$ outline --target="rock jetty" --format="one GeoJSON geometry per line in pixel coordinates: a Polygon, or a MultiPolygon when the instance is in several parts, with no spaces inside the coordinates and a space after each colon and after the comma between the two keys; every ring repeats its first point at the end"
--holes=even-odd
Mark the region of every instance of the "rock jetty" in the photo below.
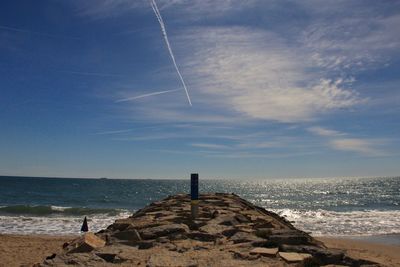
{"type": "Polygon", "coordinates": [[[200,195],[199,200],[198,217],[191,219],[190,196],[183,194],[170,196],[161,201],[155,202],[135,213],[129,218],[117,220],[106,229],[95,234],[88,233],[64,245],[64,250],[60,255],[53,254],[37,266],[150,266],[253,266],[367,266],[380,266],[375,263],[349,257],[343,250],[328,249],[320,242],[316,240],[308,234],[295,228],[290,222],[276,214],[256,206],[234,194],[215,193],[200,195]]]}

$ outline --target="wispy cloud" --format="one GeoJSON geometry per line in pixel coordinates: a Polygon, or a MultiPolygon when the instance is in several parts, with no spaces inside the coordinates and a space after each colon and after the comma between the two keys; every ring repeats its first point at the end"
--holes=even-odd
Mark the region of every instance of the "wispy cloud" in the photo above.
{"type": "Polygon", "coordinates": [[[15,32],[22,33],[39,36],[52,38],[69,39],[75,40],[79,40],[82,38],[76,37],[60,34],[55,34],[42,32],[25,29],[17,28],[8,26],[0,25],[0,30],[10,31],[15,32]]]}
{"type": "Polygon", "coordinates": [[[315,151],[305,152],[301,152],[279,153],[262,153],[258,152],[258,153],[242,151],[243,152],[225,153],[210,153],[207,151],[205,151],[204,154],[209,157],[222,158],[240,159],[251,158],[263,158],[272,159],[289,158],[303,156],[307,156],[319,154],[320,152],[315,151]]]}
{"type": "Polygon", "coordinates": [[[307,129],[312,133],[320,136],[335,137],[345,135],[345,134],[334,130],[323,128],[324,127],[314,126],[316,127],[311,127],[307,129]]]}
{"type": "Polygon", "coordinates": [[[132,129],[125,129],[123,130],[117,130],[107,131],[103,131],[95,133],[97,135],[111,135],[120,134],[127,133],[132,131],[132,129]]]}
{"type": "Polygon", "coordinates": [[[272,32],[241,27],[201,28],[184,33],[181,38],[187,47],[194,47],[195,53],[188,53],[186,64],[190,70],[190,78],[196,82],[196,91],[200,91],[203,95],[202,100],[215,106],[222,107],[234,113],[253,119],[271,120],[285,122],[294,122],[312,120],[318,115],[342,108],[352,107],[361,101],[357,93],[345,87],[344,81],[340,78],[333,80],[308,71],[311,66],[307,64],[306,55],[297,52],[295,47],[288,44],[280,37],[272,32]]]}
{"type": "Polygon", "coordinates": [[[364,155],[377,156],[382,156],[387,154],[376,147],[380,146],[386,143],[381,141],[375,140],[364,139],[354,138],[340,138],[338,139],[334,139],[329,141],[332,148],[339,150],[346,151],[356,152],[364,155]]]}
{"type": "MultiPolygon", "coordinates": [[[[371,102],[362,90],[356,90],[357,75],[366,69],[384,67],[390,57],[396,57],[394,51],[400,47],[398,28],[393,26],[400,24],[400,19],[395,15],[370,16],[375,13],[372,8],[355,12],[353,17],[341,15],[347,12],[348,4],[343,0],[338,4],[316,5],[314,1],[306,1],[298,5],[306,8],[302,12],[309,15],[299,31],[295,32],[283,25],[277,28],[272,27],[263,27],[233,26],[227,23],[222,26],[196,26],[189,24],[172,32],[171,39],[182,63],[182,73],[189,82],[191,93],[198,104],[187,112],[181,102],[176,100],[176,95],[165,95],[162,101],[150,99],[144,103],[139,103],[122,105],[126,113],[140,120],[182,123],[200,123],[206,125],[218,123],[229,126],[247,126],[250,122],[253,132],[262,125],[272,123],[296,125],[323,120],[325,115],[336,113],[345,113],[371,102]]],[[[307,129],[317,140],[321,139],[332,149],[340,151],[349,151],[364,155],[382,155],[384,141],[373,138],[356,138],[352,134],[316,126],[307,129]]],[[[252,138],[246,141],[236,140],[222,144],[203,141],[186,143],[193,147],[202,148],[207,151],[217,151],[229,148],[244,155],[257,149],[266,151],[278,148],[284,149],[295,142],[252,138]]],[[[190,2],[177,0],[168,2],[158,1],[161,10],[169,16],[172,9],[175,14],[183,14],[190,2]]],[[[237,1],[194,1],[190,4],[209,7],[215,4],[225,11],[234,10],[241,6],[237,1]]],[[[167,133],[142,138],[183,138],[192,136],[187,133],[167,133]]],[[[127,97],[117,102],[122,102],[152,95],[151,93],[139,96],[127,97]]],[[[200,137],[224,136],[223,134],[207,133],[195,136],[200,137]]],[[[201,8],[193,8],[192,12],[201,13],[201,8]]],[[[154,11],[160,21],[159,11],[154,11]]],[[[281,5],[275,1],[273,7],[281,5]]],[[[137,140],[143,137],[131,137],[137,140]]],[[[258,1],[253,1],[248,7],[258,1]]]]}
{"type": "MultiPolygon", "coordinates": [[[[371,55],[384,59],[391,47],[397,48],[397,38],[390,26],[396,24],[396,16],[380,18],[376,22],[362,23],[369,18],[361,12],[356,14],[357,18],[344,25],[335,25],[341,21],[334,18],[334,23],[327,23],[318,12],[313,11],[309,25],[303,30],[288,37],[286,31],[280,32],[258,28],[229,26],[219,27],[196,27],[190,26],[171,37],[183,62],[183,73],[188,79],[197,103],[202,107],[191,112],[184,112],[181,105],[175,105],[167,101],[163,103],[145,103],[151,106],[130,107],[131,112],[143,117],[191,122],[192,121],[239,121],[258,120],[296,123],[321,119],[324,115],[356,108],[362,104],[369,103],[369,99],[352,88],[356,80],[353,71],[347,73],[345,69],[358,67],[358,71],[365,69],[365,64],[360,62],[373,62],[379,65],[377,61],[369,59],[371,55]],[[371,30],[358,31],[364,24],[369,29],[374,27],[377,22],[383,30],[384,38],[377,43],[373,43],[372,39],[378,41],[379,31],[371,30]],[[342,29],[348,30],[350,35],[355,37],[349,38],[342,29]],[[328,26],[334,27],[333,33],[328,26]]],[[[187,3],[183,1],[160,2],[160,7],[167,9],[173,6],[176,12],[183,12],[187,3]]],[[[235,0],[222,4],[218,2],[220,6],[228,5],[224,9],[239,5],[235,0]]],[[[305,5],[309,10],[319,9],[312,5],[313,1],[308,1],[305,5]]],[[[328,13],[335,5],[322,8],[328,13]]],[[[346,8],[345,4],[341,2],[339,8],[346,8]]],[[[212,5],[208,0],[201,5],[212,5]]],[[[276,2],[273,6],[279,6],[276,2]]]]}
{"type": "Polygon", "coordinates": [[[204,143],[192,143],[191,146],[194,147],[202,148],[213,149],[230,149],[230,147],[225,145],[218,144],[204,143]]]}
{"type": "Polygon", "coordinates": [[[397,52],[400,47],[400,30],[398,26],[400,23],[400,15],[395,13],[390,13],[386,15],[382,10],[384,2],[376,2],[374,7],[355,1],[344,1],[333,4],[328,4],[324,7],[310,3],[310,1],[304,1],[304,5],[313,12],[313,23],[308,26],[303,32],[302,42],[305,48],[309,49],[312,55],[311,58],[318,66],[328,69],[330,71],[348,71],[357,72],[372,68],[380,68],[394,56],[396,56],[397,52]]]}
{"type": "MultiPolygon", "coordinates": [[[[183,0],[159,0],[158,2],[160,7],[159,9],[163,11],[170,11],[180,16],[184,16],[186,20],[198,20],[204,18],[205,16],[210,17],[219,17],[229,12],[239,11],[246,7],[252,7],[258,0],[249,0],[245,1],[237,0],[220,1],[208,0],[193,0],[189,1],[183,0]]],[[[88,16],[97,19],[102,19],[119,16],[123,15],[138,9],[145,10],[151,6],[148,1],[115,0],[88,0],[83,2],[79,1],[73,3],[75,6],[78,13],[83,16],[88,16]]]]}
{"type": "Polygon", "coordinates": [[[146,3],[148,7],[149,5],[146,1],[140,1],[118,0],[89,0],[87,1],[74,1],[71,3],[75,6],[77,13],[83,16],[88,16],[97,19],[102,19],[106,18],[119,16],[124,14],[135,9],[143,7],[146,3]]]}
{"type": "Polygon", "coordinates": [[[93,72],[79,71],[63,70],[59,70],[55,72],[57,72],[70,74],[77,75],[90,76],[107,77],[116,77],[121,78],[119,77],[123,77],[126,75],[117,74],[113,73],[109,73],[93,72]]]}
{"type": "Polygon", "coordinates": [[[308,128],[309,131],[314,134],[326,138],[326,141],[329,147],[336,150],[344,151],[355,152],[359,154],[370,156],[383,156],[387,154],[381,148],[382,146],[387,144],[387,140],[381,139],[359,138],[349,137],[349,134],[321,127],[316,126],[308,128]]]}

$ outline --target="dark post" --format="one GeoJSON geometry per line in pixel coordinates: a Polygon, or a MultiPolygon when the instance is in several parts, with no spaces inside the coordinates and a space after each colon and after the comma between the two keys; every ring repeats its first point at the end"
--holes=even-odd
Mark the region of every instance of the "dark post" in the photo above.
{"type": "Polygon", "coordinates": [[[198,174],[196,173],[192,173],[191,176],[191,215],[194,220],[197,216],[198,212],[198,202],[199,204],[198,196],[199,192],[198,185],[198,174]]]}
{"type": "Polygon", "coordinates": [[[81,232],[87,232],[89,231],[88,226],[86,215],[85,217],[81,228],[81,232]]]}

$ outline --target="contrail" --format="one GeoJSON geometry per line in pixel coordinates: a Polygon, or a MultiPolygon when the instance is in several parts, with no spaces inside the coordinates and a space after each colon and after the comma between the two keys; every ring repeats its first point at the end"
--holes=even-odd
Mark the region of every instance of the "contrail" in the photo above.
{"type": "Polygon", "coordinates": [[[119,74],[107,73],[89,72],[75,71],[63,70],[59,70],[56,72],[64,73],[80,75],[92,76],[109,77],[123,77],[124,75],[119,74]]]}
{"type": "Polygon", "coordinates": [[[148,96],[152,96],[166,93],[173,92],[181,90],[182,89],[173,89],[175,90],[170,90],[162,91],[146,94],[141,95],[133,97],[126,98],[117,100],[116,99],[115,103],[124,102],[134,100],[141,98],[148,97],[148,96]]]}
{"type": "Polygon", "coordinates": [[[39,32],[28,30],[12,27],[1,25],[0,24],[0,29],[3,30],[18,32],[25,33],[42,36],[46,37],[57,38],[66,39],[81,40],[81,38],[77,37],[73,37],[56,34],[51,34],[47,33],[39,32]]]}
{"type": "Polygon", "coordinates": [[[163,36],[169,52],[171,58],[173,62],[175,68],[182,83],[190,106],[192,106],[191,100],[185,83],[183,78],[178,67],[168,39],[168,37],[164,23],[158,8],[156,4],[155,0],[150,0],[150,3],[153,10],[157,18],[160,25],[163,36]]]}

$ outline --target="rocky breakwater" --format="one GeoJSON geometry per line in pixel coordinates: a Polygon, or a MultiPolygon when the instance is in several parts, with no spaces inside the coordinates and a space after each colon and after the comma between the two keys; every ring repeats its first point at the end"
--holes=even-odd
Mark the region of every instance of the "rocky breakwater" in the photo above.
{"type": "Polygon", "coordinates": [[[128,266],[320,266],[325,265],[364,266],[379,266],[365,260],[349,258],[344,251],[329,249],[306,233],[295,228],[290,222],[276,214],[254,205],[234,194],[200,194],[199,210],[197,219],[191,219],[190,202],[190,197],[184,194],[171,196],[161,201],[153,203],[138,211],[128,218],[118,220],[107,228],[95,234],[91,233],[65,244],[63,253],[50,256],[42,263],[36,266],[63,266],[67,265],[90,266],[111,266],[115,265],[128,266]]]}

